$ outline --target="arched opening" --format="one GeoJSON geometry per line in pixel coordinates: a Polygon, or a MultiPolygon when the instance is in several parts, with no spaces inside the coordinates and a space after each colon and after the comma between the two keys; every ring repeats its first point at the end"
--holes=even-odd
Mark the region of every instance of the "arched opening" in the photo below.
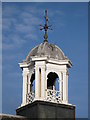
{"type": "Polygon", "coordinates": [[[47,87],[46,94],[46,98],[48,101],[61,102],[61,98],[60,87],[60,83],[58,75],[54,72],[50,72],[47,76],[47,87]]]}
{"type": "Polygon", "coordinates": [[[54,72],[50,72],[47,76],[48,80],[47,78],[47,89],[55,90],[59,91],[59,79],[58,75],[54,72]]]}
{"type": "Polygon", "coordinates": [[[30,80],[30,92],[35,93],[35,73],[33,73],[30,80]]]}

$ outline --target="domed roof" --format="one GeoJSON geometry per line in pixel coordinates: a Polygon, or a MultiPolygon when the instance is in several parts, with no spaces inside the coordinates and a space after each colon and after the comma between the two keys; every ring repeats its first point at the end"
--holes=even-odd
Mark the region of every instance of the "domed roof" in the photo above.
{"type": "Polygon", "coordinates": [[[31,50],[27,57],[26,56],[26,61],[30,61],[30,58],[34,56],[41,57],[48,56],[48,58],[58,59],[59,60],[63,60],[67,59],[67,58],[59,47],[53,44],[49,44],[48,42],[44,42],[42,43],[31,50]]]}

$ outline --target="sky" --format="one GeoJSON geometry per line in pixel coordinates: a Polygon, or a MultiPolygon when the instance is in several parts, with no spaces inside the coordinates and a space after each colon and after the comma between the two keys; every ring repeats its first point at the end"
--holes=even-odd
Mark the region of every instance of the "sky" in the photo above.
{"type": "Polygon", "coordinates": [[[2,4],[0,1],[0,113],[2,113],[2,6],[1,8],[2,4]]]}
{"type": "Polygon", "coordinates": [[[72,67],[69,71],[69,87],[68,85],[69,93],[69,103],[76,105],[76,118],[84,118],[88,117],[88,3],[59,3],[27,3],[23,2],[25,3],[2,3],[2,102],[2,112],[6,114],[16,114],[16,109],[21,105],[22,97],[22,71],[19,67],[19,63],[21,63],[26,57],[32,48],[44,41],[43,35],[44,37],[44,32],[40,30],[40,24],[44,24],[44,12],[46,8],[48,12],[49,25],[50,24],[52,24],[52,31],[48,31],[48,39],[49,43],[55,44],[60,47],[67,57],[71,60],[73,65],[72,67]]]}

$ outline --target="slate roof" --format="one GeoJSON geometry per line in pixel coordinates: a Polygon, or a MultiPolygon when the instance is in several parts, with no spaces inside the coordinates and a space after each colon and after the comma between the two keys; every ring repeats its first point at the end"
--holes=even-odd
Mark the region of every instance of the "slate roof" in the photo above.
{"type": "Polygon", "coordinates": [[[0,114],[0,120],[30,120],[30,119],[22,116],[12,115],[4,114],[0,114]]]}
{"type": "Polygon", "coordinates": [[[26,61],[30,61],[30,58],[33,56],[38,56],[39,57],[44,56],[48,56],[48,58],[52,58],[60,60],[64,60],[68,58],[64,55],[64,54],[62,50],[57,46],[53,44],[49,44],[48,42],[44,42],[42,43],[31,50],[27,57],[26,56],[26,61]]]}

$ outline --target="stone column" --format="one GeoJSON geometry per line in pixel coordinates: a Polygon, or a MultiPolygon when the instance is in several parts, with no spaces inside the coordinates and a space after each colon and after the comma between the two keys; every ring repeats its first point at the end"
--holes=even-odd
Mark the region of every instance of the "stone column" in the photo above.
{"type": "Polygon", "coordinates": [[[39,69],[37,65],[35,65],[35,99],[38,99],[39,95],[39,69]]]}
{"type": "Polygon", "coordinates": [[[45,66],[44,66],[42,67],[41,68],[41,98],[44,99],[45,97],[45,76],[46,78],[45,71],[45,66]]]}
{"type": "Polygon", "coordinates": [[[61,99],[62,101],[62,96],[63,95],[62,91],[63,93],[62,88],[62,73],[60,73],[59,80],[59,91],[61,99]]]}
{"type": "Polygon", "coordinates": [[[69,74],[67,69],[66,78],[66,98],[68,104],[68,76],[69,74]]]}
{"type": "Polygon", "coordinates": [[[27,87],[27,73],[23,72],[23,90],[22,101],[22,105],[25,105],[26,103],[26,99],[27,87]]]}
{"type": "Polygon", "coordinates": [[[66,72],[63,72],[63,102],[66,103],[67,103],[68,99],[67,101],[67,93],[68,89],[67,84],[67,79],[66,72]]]}
{"type": "Polygon", "coordinates": [[[47,78],[48,80],[47,75],[46,73],[45,78],[46,76],[45,83],[45,99],[47,99],[47,78]]]}

